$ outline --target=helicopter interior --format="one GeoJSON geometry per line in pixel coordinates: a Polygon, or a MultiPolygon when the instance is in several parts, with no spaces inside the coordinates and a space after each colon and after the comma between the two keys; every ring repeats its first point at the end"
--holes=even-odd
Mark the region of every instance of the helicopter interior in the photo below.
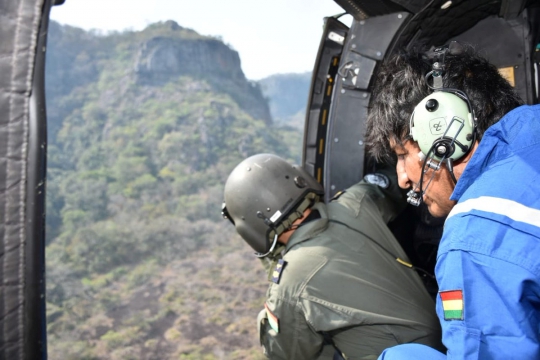
{"type": "MultiPolygon", "coordinates": [[[[499,68],[527,104],[538,104],[539,94],[540,29],[539,1],[515,0],[449,1],[443,0],[334,0],[353,18],[351,26],[344,25],[337,16],[328,16],[313,72],[306,114],[302,164],[325,187],[327,201],[340,191],[360,180],[373,164],[366,150],[363,138],[365,122],[378,68],[383,61],[398,50],[419,43],[436,46],[455,40],[475,44],[491,62],[499,68]]],[[[49,13],[52,6],[62,4],[64,0],[2,0],[0,4],[0,28],[2,39],[0,46],[0,110],[0,203],[4,205],[0,215],[0,276],[3,282],[0,304],[0,359],[43,359],[47,357],[45,298],[45,188],[47,129],[44,88],[44,69],[49,13]]],[[[390,226],[413,260],[428,271],[432,271],[438,242],[441,236],[443,220],[430,217],[424,208],[410,207],[390,226]]],[[[436,284],[432,281],[425,281],[430,291],[436,291],[436,284]]]]}

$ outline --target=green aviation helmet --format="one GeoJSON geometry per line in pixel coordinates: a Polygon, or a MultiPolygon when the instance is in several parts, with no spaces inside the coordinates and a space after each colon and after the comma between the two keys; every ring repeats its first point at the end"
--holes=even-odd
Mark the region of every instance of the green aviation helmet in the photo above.
{"type": "Polygon", "coordinates": [[[291,164],[276,155],[268,154],[259,154],[250,157],[241,162],[230,174],[225,185],[222,215],[233,223],[240,236],[256,251],[256,255],[260,257],[266,256],[273,250],[278,236],[290,227],[294,221],[301,217],[304,211],[320,198],[324,193],[323,187],[308,173],[300,166],[291,164]]]}

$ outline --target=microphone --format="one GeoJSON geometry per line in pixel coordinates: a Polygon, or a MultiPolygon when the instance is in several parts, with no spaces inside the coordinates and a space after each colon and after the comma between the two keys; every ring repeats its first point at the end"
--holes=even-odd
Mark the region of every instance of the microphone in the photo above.
{"type": "Polygon", "coordinates": [[[431,164],[433,159],[432,150],[433,152],[434,144],[425,156],[421,150],[418,155],[421,161],[423,161],[420,179],[416,187],[410,190],[407,194],[407,202],[412,205],[417,207],[420,206],[423,201],[423,196],[425,192],[429,186],[433,177],[429,181],[427,185],[425,190],[422,189],[423,185],[423,181],[426,170],[426,165],[436,171],[438,167],[431,164]]]}
{"type": "Polygon", "coordinates": [[[432,153],[436,143],[434,144],[425,157],[422,152],[419,153],[420,161],[423,161],[422,169],[420,178],[417,186],[410,190],[407,194],[407,202],[414,206],[419,206],[423,201],[423,196],[429,187],[431,183],[434,178],[435,174],[440,168],[443,161],[447,166],[453,179],[455,179],[453,172],[452,159],[444,159],[440,162],[435,161],[432,153]],[[427,170],[426,167],[433,170],[433,173],[427,182],[424,190],[423,185],[424,176],[427,170]]]}
{"type": "MultiPolygon", "coordinates": [[[[422,189],[423,179],[426,163],[432,158],[428,159],[426,156],[421,150],[418,154],[419,159],[423,162],[422,166],[422,170],[420,180],[416,187],[412,188],[407,194],[407,202],[412,205],[418,207],[423,201],[423,196],[424,192],[422,189]]],[[[427,155],[428,158],[431,152],[431,148],[427,155]]]]}
{"type": "Polygon", "coordinates": [[[417,207],[421,204],[423,200],[422,198],[423,196],[423,192],[417,192],[415,187],[415,189],[411,189],[407,194],[407,202],[412,205],[417,207]]]}

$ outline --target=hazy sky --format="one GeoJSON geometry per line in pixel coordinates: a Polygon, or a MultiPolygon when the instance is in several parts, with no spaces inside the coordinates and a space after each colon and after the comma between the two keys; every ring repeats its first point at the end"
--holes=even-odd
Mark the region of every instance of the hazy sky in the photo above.
{"type": "Polygon", "coordinates": [[[257,80],[276,73],[304,72],[312,70],[318,48],[323,25],[323,17],[337,14],[344,11],[332,0],[143,0],[66,0],[63,5],[52,7],[51,18],[63,24],[67,24],[85,29],[114,30],[141,30],[151,23],[168,20],[174,20],[181,26],[193,29],[203,35],[219,36],[240,54],[243,70],[247,78],[257,80]]]}

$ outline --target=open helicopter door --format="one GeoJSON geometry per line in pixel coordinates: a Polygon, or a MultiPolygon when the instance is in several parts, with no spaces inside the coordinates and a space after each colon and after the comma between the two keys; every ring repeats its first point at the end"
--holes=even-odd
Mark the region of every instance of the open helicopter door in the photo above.
{"type": "Polygon", "coordinates": [[[353,22],[349,30],[339,20],[332,17],[326,18],[326,24],[311,84],[311,92],[306,119],[304,140],[303,165],[325,188],[325,200],[327,201],[339,191],[357,182],[363,177],[365,150],[363,138],[365,120],[371,95],[371,80],[377,64],[382,61],[396,33],[410,15],[404,11],[353,22]]]}
{"type": "MultiPolygon", "coordinates": [[[[349,28],[338,20],[339,16],[327,18],[325,27],[313,73],[306,115],[303,154],[303,166],[325,187],[325,201],[329,200],[339,191],[345,189],[362,179],[369,161],[364,144],[364,131],[371,95],[379,65],[392,54],[413,45],[440,46],[452,40],[473,44],[486,58],[496,65],[527,104],[538,103],[540,70],[539,1],[481,0],[476,1],[456,0],[381,0],[377,1],[357,0],[335,0],[354,20],[349,28]]],[[[432,218],[423,205],[418,208],[410,206],[390,227],[414,263],[428,271],[433,272],[436,253],[442,232],[443,219],[432,218]]],[[[436,291],[433,287],[427,290],[436,291]]]]}

